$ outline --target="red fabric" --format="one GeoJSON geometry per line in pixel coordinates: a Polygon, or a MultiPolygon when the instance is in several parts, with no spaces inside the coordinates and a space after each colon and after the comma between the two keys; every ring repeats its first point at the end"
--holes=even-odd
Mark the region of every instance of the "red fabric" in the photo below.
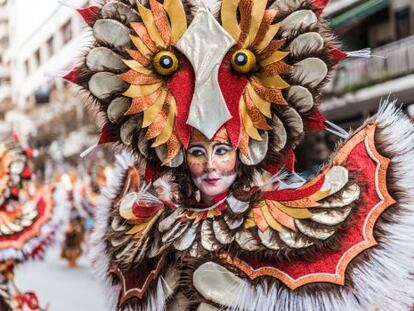
{"type": "Polygon", "coordinates": [[[109,129],[109,125],[107,124],[105,124],[101,131],[101,135],[98,142],[98,145],[104,144],[112,142],[115,142],[115,140],[112,136],[109,129]]]}
{"type": "Polygon", "coordinates": [[[197,206],[198,208],[202,209],[210,207],[226,198],[228,196],[229,192],[225,192],[216,196],[211,204],[202,203],[198,203],[197,206]]]}
{"type": "Polygon", "coordinates": [[[312,0],[312,2],[315,8],[315,12],[318,16],[322,14],[323,11],[327,5],[329,1],[330,0],[312,0]]]}
{"type": "Polygon", "coordinates": [[[148,218],[152,216],[163,207],[163,204],[162,203],[154,205],[147,205],[139,204],[135,203],[132,208],[132,211],[135,216],[139,218],[148,218]]]}
{"type": "Polygon", "coordinates": [[[15,187],[11,188],[10,191],[12,196],[17,198],[19,196],[19,192],[20,192],[19,188],[15,187]]]}
{"type": "Polygon", "coordinates": [[[22,177],[26,179],[27,179],[31,178],[32,174],[32,172],[30,168],[29,167],[25,167],[22,173],[22,177]]]}
{"type": "Polygon", "coordinates": [[[176,128],[181,142],[185,148],[188,148],[190,137],[190,128],[187,124],[188,115],[194,92],[195,78],[194,72],[192,66],[187,60],[183,60],[181,65],[181,69],[176,73],[175,73],[167,84],[176,101],[177,105],[177,109],[176,128]]]}
{"type": "Polygon", "coordinates": [[[239,113],[239,105],[240,99],[246,87],[248,80],[244,76],[238,75],[232,72],[230,62],[230,57],[228,54],[224,59],[221,65],[219,70],[218,79],[221,91],[225,100],[227,107],[232,117],[226,124],[226,128],[230,139],[234,148],[237,148],[239,143],[241,127],[241,121],[239,113]]]}
{"type": "Polygon", "coordinates": [[[144,179],[145,182],[148,183],[155,179],[156,173],[155,169],[149,164],[147,164],[145,168],[144,179]]]}
{"type": "Polygon", "coordinates": [[[26,305],[30,309],[28,310],[36,311],[40,309],[38,298],[36,294],[32,292],[28,292],[20,294],[19,294],[13,297],[14,299],[17,303],[19,308],[23,310],[26,305]]]}
{"type": "Polygon", "coordinates": [[[310,115],[306,117],[305,122],[305,131],[309,132],[310,131],[317,131],[326,129],[326,127],[324,123],[327,119],[325,117],[317,108],[314,108],[314,109],[310,115]]]}
{"type": "Polygon", "coordinates": [[[290,172],[294,172],[295,170],[295,164],[296,158],[294,153],[293,150],[289,150],[288,155],[288,157],[284,165],[286,169],[290,172]]]}
{"type": "Polygon", "coordinates": [[[346,53],[335,48],[332,48],[330,51],[330,59],[335,63],[337,63],[344,59],[348,57],[348,55],[346,53]]]}
{"type": "Polygon", "coordinates": [[[364,222],[371,211],[380,201],[375,188],[375,177],[376,163],[369,157],[363,141],[350,153],[346,166],[360,184],[365,185],[361,198],[361,203],[357,208],[356,212],[352,215],[351,224],[342,234],[341,243],[341,248],[337,250],[328,250],[322,251],[314,258],[310,261],[301,260],[297,259],[283,262],[277,262],[276,260],[262,261],[261,263],[250,261],[246,258],[242,258],[251,264],[255,269],[265,266],[272,266],[284,272],[294,279],[297,279],[304,276],[316,273],[324,273],[335,274],[337,265],[344,253],[352,247],[364,241],[363,232],[364,222]]]}
{"type": "Polygon", "coordinates": [[[273,164],[267,164],[264,166],[264,170],[265,170],[273,175],[274,175],[279,171],[279,167],[273,164]]]}
{"type": "MultiPolygon", "coordinates": [[[[0,242],[7,241],[9,240],[14,241],[19,240],[20,237],[25,233],[29,231],[33,230],[33,225],[32,225],[21,231],[21,232],[9,235],[0,235],[0,242]]],[[[46,201],[42,198],[40,198],[37,203],[37,208],[38,214],[37,218],[35,222],[39,221],[37,220],[41,218],[42,218],[46,211],[47,206],[46,201]]],[[[31,235],[27,237],[30,239],[35,237],[31,235]]]]}
{"type": "Polygon", "coordinates": [[[30,148],[28,148],[24,150],[24,152],[26,156],[26,157],[31,158],[33,157],[33,150],[30,148]]]}
{"type": "Polygon", "coordinates": [[[81,15],[85,22],[89,25],[93,24],[95,22],[100,10],[99,7],[95,6],[91,6],[87,8],[76,9],[78,10],[76,11],[81,15]]]}
{"type": "Polygon", "coordinates": [[[319,180],[310,186],[304,185],[303,187],[296,189],[284,190],[280,190],[265,192],[262,193],[263,198],[266,199],[278,201],[286,201],[297,200],[302,199],[308,197],[316,192],[321,189],[325,180],[324,175],[319,177],[319,180]]]}
{"type": "Polygon", "coordinates": [[[76,83],[79,73],[79,67],[75,67],[68,73],[65,76],[61,77],[65,80],[76,84],[77,82],[76,83]]]}
{"type": "MultiPolygon", "coordinates": [[[[141,299],[145,297],[145,295],[147,288],[143,288],[147,280],[152,284],[154,281],[158,280],[159,271],[157,268],[159,262],[163,259],[158,257],[153,259],[148,257],[145,261],[145,265],[140,265],[140,269],[131,269],[125,274],[120,271],[125,279],[125,288],[123,288],[124,292],[128,292],[137,289],[144,292],[142,298],[138,297],[138,295],[133,295],[137,299],[141,299]]],[[[121,283],[122,281],[118,275],[114,274],[121,283]]]]}

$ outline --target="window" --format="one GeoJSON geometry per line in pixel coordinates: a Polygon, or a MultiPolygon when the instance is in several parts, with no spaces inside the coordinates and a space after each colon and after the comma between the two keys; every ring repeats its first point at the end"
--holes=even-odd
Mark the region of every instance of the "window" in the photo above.
{"type": "Polygon", "coordinates": [[[395,14],[396,31],[396,35],[397,39],[401,39],[407,37],[411,34],[410,27],[410,11],[409,7],[407,7],[400,10],[396,11],[395,10],[394,16],[395,14]]]}
{"type": "Polygon", "coordinates": [[[24,62],[25,72],[28,76],[30,73],[30,66],[29,59],[28,59],[24,62]]]}
{"type": "Polygon", "coordinates": [[[71,20],[68,20],[62,27],[62,34],[63,42],[64,44],[68,42],[72,39],[72,29],[71,20]]]}
{"type": "Polygon", "coordinates": [[[40,67],[41,63],[41,58],[40,49],[38,49],[35,53],[34,57],[35,63],[35,68],[40,67]]]}
{"type": "Polygon", "coordinates": [[[53,36],[48,39],[46,44],[47,54],[48,57],[52,57],[54,53],[54,38],[53,36]]]}

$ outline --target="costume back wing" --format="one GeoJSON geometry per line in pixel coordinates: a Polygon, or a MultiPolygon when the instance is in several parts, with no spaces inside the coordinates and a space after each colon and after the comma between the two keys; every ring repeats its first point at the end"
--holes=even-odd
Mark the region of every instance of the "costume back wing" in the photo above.
{"type": "Polygon", "coordinates": [[[259,217],[252,215],[247,224],[256,240],[255,256],[223,254],[223,262],[207,262],[198,267],[193,275],[195,287],[202,299],[208,299],[211,306],[224,305],[235,310],[243,310],[252,306],[264,306],[270,310],[344,309],[349,310],[386,310],[390,309],[409,310],[413,303],[412,279],[414,249],[411,245],[409,232],[414,215],[410,202],[414,198],[410,181],[412,175],[410,159],[413,155],[414,125],[404,114],[387,102],[380,110],[377,116],[352,135],[349,140],[342,144],[320,175],[300,188],[283,192],[270,192],[264,200],[258,202],[257,206],[262,212],[259,217]],[[256,254],[263,246],[267,249],[284,250],[288,255],[289,261],[278,253],[271,255],[267,252],[261,256],[256,254]],[[212,294],[207,289],[214,284],[220,284],[220,289],[212,294]],[[278,202],[279,212],[271,213],[274,202],[278,202]],[[304,210],[308,210],[305,221],[299,217],[304,210]],[[296,214],[289,215],[286,207],[293,209],[296,214]],[[270,212],[263,211],[264,201],[270,212]],[[325,175],[322,188],[319,179],[325,175]],[[328,187],[334,191],[330,196],[327,191],[328,187]],[[293,221],[284,221],[291,215],[293,221]],[[280,216],[280,211],[285,212],[284,218],[280,216]]]}

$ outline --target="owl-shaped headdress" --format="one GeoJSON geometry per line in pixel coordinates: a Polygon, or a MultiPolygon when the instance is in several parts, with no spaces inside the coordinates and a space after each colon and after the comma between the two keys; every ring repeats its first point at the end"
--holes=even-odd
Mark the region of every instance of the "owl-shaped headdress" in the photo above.
{"type": "Polygon", "coordinates": [[[216,2],[211,10],[202,1],[195,3],[184,0],[151,0],[147,3],[124,1],[106,1],[102,7],[95,6],[78,10],[92,29],[95,42],[82,63],[64,78],[78,84],[90,92],[104,118],[100,143],[116,142],[130,148],[140,157],[158,165],[180,167],[184,162],[183,150],[188,147],[191,135],[198,133],[210,140],[224,132],[233,147],[238,150],[240,160],[244,165],[277,168],[292,163],[293,150],[306,131],[324,128],[324,118],[317,109],[322,88],[335,64],[348,55],[335,48],[332,36],[320,15],[326,3],[314,0],[277,1],[241,0],[225,0],[216,2]]]}

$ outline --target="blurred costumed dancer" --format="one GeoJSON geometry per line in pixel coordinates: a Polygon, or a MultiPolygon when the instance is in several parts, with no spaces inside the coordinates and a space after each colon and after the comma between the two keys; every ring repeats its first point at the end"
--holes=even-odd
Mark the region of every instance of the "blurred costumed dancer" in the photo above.
{"type": "Polygon", "coordinates": [[[85,201],[86,189],[84,184],[77,176],[76,172],[72,171],[64,177],[66,177],[64,182],[68,195],[70,206],[69,220],[66,227],[65,236],[62,247],[61,257],[68,261],[68,267],[76,267],[78,258],[82,255],[83,251],[82,247],[85,237],[85,223],[92,213],[92,211],[89,206],[85,201]]]}
{"type": "Polygon", "coordinates": [[[98,207],[97,227],[94,236],[95,266],[107,283],[111,310],[358,310],[409,310],[414,302],[414,245],[411,240],[414,220],[414,126],[406,116],[391,103],[384,103],[377,114],[349,136],[324,118],[318,110],[322,86],[326,84],[336,63],[344,58],[364,54],[342,52],[336,46],[331,32],[321,16],[326,0],[215,0],[211,10],[201,3],[177,0],[148,0],[145,4],[124,0],[120,1],[104,1],[103,6],[78,10],[92,29],[96,42],[86,55],[84,62],[64,77],[89,91],[100,114],[105,116],[99,144],[113,142],[130,150],[131,155],[119,156],[115,173],[98,207]],[[310,173],[307,181],[295,174],[295,149],[306,133],[327,128],[346,138],[317,173],[310,173]]]}
{"type": "Polygon", "coordinates": [[[74,170],[65,175],[63,184],[65,184],[70,203],[70,211],[69,220],[66,228],[65,239],[63,243],[61,256],[68,261],[69,267],[77,267],[77,261],[82,254],[88,250],[88,238],[93,229],[95,221],[95,211],[98,198],[106,182],[105,166],[97,165],[92,167],[91,178],[80,178],[74,170]]]}
{"type": "Polygon", "coordinates": [[[61,224],[61,219],[54,200],[51,187],[47,186],[38,188],[31,182],[32,174],[31,163],[32,151],[22,147],[16,135],[0,141],[0,310],[46,310],[40,307],[36,294],[32,292],[23,293],[19,290],[14,281],[14,267],[31,259],[37,259],[41,258],[46,248],[53,242],[55,234],[61,224]]]}

